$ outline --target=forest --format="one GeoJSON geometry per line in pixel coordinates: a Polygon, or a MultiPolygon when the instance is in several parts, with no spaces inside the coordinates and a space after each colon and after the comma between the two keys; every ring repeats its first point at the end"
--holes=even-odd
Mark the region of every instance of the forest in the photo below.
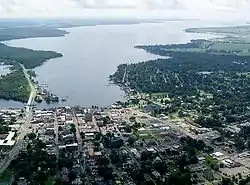
{"type": "Polygon", "coordinates": [[[31,91],[28,83],[27,79],[26,79],[21,67],[18,65],[14,65],[11,73],[10,73],[6,75],[2,75],[0,78],[0,97],[1,99],[18,101],[23,102],[27,102],[28,99],[31,91]]]}
{"type": "MultiPolygon", "coordinates": [[[[5,27],[1,29],[0,30],[0,41],[4,41],[16,39],[32,38],[43,37],[59,37],[68,34],[66,31],[53,28],[43,27],[23,27],[19,26],[21,27],[5,27]]],[[[1,25],[0,27],[2,27],[1,25]]]]}
{"type": "Polygon", "coordinates": [[[22,48],[10,47],[0,43],[0,58],[8,59],[9,60],[18,62],[24,65],[25,67],[26,68],[31,69],[29,68],[34,68],[41,65],[47,60],[53,58],[61,57],[62,55],[62,54],[51,51],[37,51],[29,49],[22,48]]]}
{"type": "MultiPolygon", "coordinates": [[[[53,58],[62,57],[62,54],[56,52],[50,51],[42,51],[23,48],[13,47],[8,46],[0,42],[0,63],[3,65],[12,65],[10,74],[0,76],[0,97],[1,99],[18,101],[23,102],[27,102],[30,92],[27,80],[24,75],[22,70],[18,64],[23,64],[25,68],[30,69],[37,67],[41,65],[48,60],[53,58]]],[[[7,27],[0,29],[0,41],[3,41],[15,39],[31,38],[38,37],[52,37],[63,36],[69,32],[53,28],[39,27],[7,27]]]]}

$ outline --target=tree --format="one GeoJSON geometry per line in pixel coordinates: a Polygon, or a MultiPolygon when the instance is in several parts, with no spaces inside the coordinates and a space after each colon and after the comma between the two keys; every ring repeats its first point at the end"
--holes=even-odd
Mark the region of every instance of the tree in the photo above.
{"type": "Polygon", "coordinates": [[[191,176],[189,172],[182,173],[176,172],[175,173],[171,173],[168,178],[167,183],[167,185],[192,185],[191,176]]]}
{"type": "Polygon", "coordinates": [[[133,145],[136,141],[137,140],[133,137],[129,137],[129,139],[127,140],[129,144],[129,145],[133,145]]]}
{"type": "Polygon", "coordinates": [[[34,133],[30,133],[28,136],[29,140],[33,140],[36,139],[36,134],[34,133]]]}
{"type": "Polygon", "coordinates": [[[36,173],[34,181],[35,181],[34,184],[46,185],[45,184],[45,183],[48,179],[48,174],[47,173],[43,171],[38,171],[40,172],[36,173]]]}
{"type": "Polygon", "coordinates": [[[150,155],[150,153],[146,151],[143,151],[141,154],[141,161],[145,161],[149,159],[150,155]]]}
{"type": "Polygon", "coordinates": [[[235,144],[236,148],[239,150],[244,150],[245,149],[245,145],[244,141],[240,138],[237,138],[235,144]]]}
{"type": "Polygon", "coordinates": [[[71,169],[73,167],[73,163],[72,160],[65,158],[61,158],[60,160],[59,158],[58,165],[59,169],[63,169],[61,168],[65,167],[69,169],[71,169]]]}
{"type": "Polygon", "coordinates": [[[82,140],[83,139],[84,141],[85,137],[85,134],[82,132],[80,132],[80,136],[82,140]]]}
{"type": "Polygon", "coordinates": [[[120,139],[116,141],[112,141],[110,145],[110,148],[119,148],[123,146],[124,145],[124,141],[121,139],[120,139]]]}
{"type": "Polygon", "coordinates": [[[153,164],[154,169],[160,173],[161,175],[165,175],[167,171],[167,166],[165,162],[161,161],[158,161],[153,164]]]}
{"type": "Polygon", "coordinates": [[[94,140],[99,141],[101,138],[101,133],[97,133],[95,136],[94,140]]]}
{"type": "Polygon", "coordinates": [[[75,134],[76,132],[76,128],[75,124],[71,124],[70,127],[71,125],[70,131],[75,134]]]}
{"type": "Polygon", "coordinates": [[[98,170],[99,175],[103,177],[105,181],[112,180],[114,178],[112,172],[113,172],[112,168],[110,168],[106,166],[100,166],[99,165],[98,170]]]}
{"type": "Polygon", "coordinates": [[[32,149],[32,147],[30,143],[28,143],[27,147],[26,147],[28,151],[32,149]]]}
{"type": "Polygon", "coordinates": [[[16,118],[12,117],[11,116],[10,122],[11,126],[13,124],[15,124],[16,120],[16,118]]]}
{"type": "Polygon", "coordinates": [[[132,116],[128,119],[132,122],[136,122],[136,117],[134,116],[132,116]]]}
{"type": "Polygon", "coordinates": [[[104,125],[110,124],[111,120],[109,116],[105,116],[107,117],[103,117],[102,120],[104,125]]]}
{"type": "Polygon", "coordinates": [[[63,129],[62,126],[59,126],[58,129],[60,131],[64,130],[63,129]]]}
{"type": "Polygon", "coordinates": [[[63,183],[61,179],[59,178],[57,178],[54,185],[62,185],[63,183]]]}
{"type": "Polygon", "coordinates": [[[5,125],[5,122],[3,118],[2,117],[1,115],[0,118],[0,125],[5,125]]]}
{"type": "Polygon", "coordinates": [[[229,178],[222,178],[222,180],[221,185],[234,185],[234,182],[229,178]]]}
{"type": "Polygon", "coordinates": [[[36,141],[36,147],[35,145],[36,149],[42,150],[41,149],[45,148],[44,149],[46,148],[46,144],[44,143],[43,143],[40,139],[36,141]]]}
{"type": "Polygon", "coordinates": [[[0,134],[6,134],[11,130],[9,126],[1,125],[0,126],[0,134]]]}
{"type": "Polygon", "coordinates": [[[185,167],[189,164],[187,158],[187,156],[186,155],[182,155],[178,160],[177,163],[179,167],[179,169],[181,172],[185,171],[185,167]]]}
{"type": "Polygon", "coordinates": [[[72,170],[71,170],[68,175],[68,177],[71,182],[75,180],[77,177],[76,171],[72,170]]]}
{"type": "Polygon", "coordinates": [[[115,150],[112,150],[110,155],[110,159],[113,164],[117,164],[120,160],[119,156],[115,150]]]}
{"type": "Polygon", "coordinates": [[[131,133],[132,131],[131,127],[128,125],[127,124],[124,128],[124,131],[128,133],[131,133]]]}
{"type": "Polygon", "coordinates": [[[184,118],[184,114],[182,110],[181,109],[178,113],[178,117],[182,118],[183,116],[184,118]]]}
{"type": "Polygon", "coordinates": [[[97,164],[99,165],[103,165],[104,166],[109,165],[110,161],[106,158],[104,157],[99,158],[97,160],[97,164]]]}

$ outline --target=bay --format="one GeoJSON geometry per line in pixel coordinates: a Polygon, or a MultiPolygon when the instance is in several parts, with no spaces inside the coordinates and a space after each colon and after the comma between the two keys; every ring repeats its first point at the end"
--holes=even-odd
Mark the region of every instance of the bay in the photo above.
{"type": "MultiPolygon", "coordinates": [[[[172,44],[185,43],[193,39],[203,38],[206,39],[215,37],[215,35],[187,33],[183,30],[192,27],[217,26],[223,24],[219,23],[206,22],[197,20],[192,20],[188,21],[172,21],[157,23],[148,23],[128,25],[108,25],[88,26],[65,29],[69,34],[63,37],[49,38],[38,38],[14,40],[5,42],[9,46],[29,48],[39,50],[48,50],[62,53],[64,57],[49,60],[41,66],[34,69],[37,74],[37,79],[39,83],[48,85],[49,90],[62,98],[66,98],[68,102],[62,102],[58,104],[51,104],[50,106],[62,106],[67,105],[72,106],[76,105],[87,106],[95,105],[102,106],[107,106],[118,100],[122,100],[124,96],[123,91],[118,86],[109,85],[108,76],[116,71],[117,66],[122,63],[132,63],[156,59],[158,56],[147,53],[145,51],[133,48],[135,45],[166,44],[172,44]]],[[[0,101],[0,107],[5,106],[4,101],[0,101]]],[[[48,107],[48,105],[42,104],[39,107],[48,107]]],[[[11,102],[5,105],[11,106],[11,102]]]]}

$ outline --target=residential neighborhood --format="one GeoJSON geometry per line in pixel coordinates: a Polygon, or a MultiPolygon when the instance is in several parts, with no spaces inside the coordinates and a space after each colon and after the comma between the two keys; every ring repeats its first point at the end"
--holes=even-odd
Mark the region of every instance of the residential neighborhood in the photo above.
{"type": "MultiPolygon", "coordinates": [[[[1,127],[0,141],[1,151],[0,155],[1,159],[0,167],[2,175],[2,182],[9,180],[5,178],[7,172],[12,174],[11,182],[18,184],[74,184],[78,185],[85,184],[129,184],[134,185],[142,183],[149,184],[174,184],[174,180],[182,183],[187,180],[194,184],[220,184],[223,179],[231,178],[238,182],[249,177],[250,171],[249,150],[239,151],[230,137],[222,139],[221,133],[215,130],[198,126],[187,120],[172,120],[153,116],[134,107],[123,107],[116,104],[109,108],[101,108],[65,107],[46,109],[34,109],[31,117],[28,121],[23,110],[13,109],[0,109],[1,127]],[[25,136],[23,137],[23,130],[25,128],[25,136]]],[[[237,125],[230,125],[224,129],[231,134],[240,132],[241,127],[237,125]]]]}

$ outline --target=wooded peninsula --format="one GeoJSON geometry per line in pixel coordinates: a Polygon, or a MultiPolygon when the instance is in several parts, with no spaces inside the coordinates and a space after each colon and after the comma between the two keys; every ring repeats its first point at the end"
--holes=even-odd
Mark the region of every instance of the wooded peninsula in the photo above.
{"type": "MultiPolygon", "coordinates": [[[[232,123],[236,122],[243,123],[250,120],[250,113],[249,109],[250,105],[250,41],[249,35],[250,27],[245,27],[219,28],[202,28],[200,32],[214,32],[222,34],[225,37],[211,40],[193,40],[189,43],[185,44],[157,45],[147,46],[136,46],[136,48],[142,49],[148,52],[161,56],[161,58],[154,60],[132,64],[125,64],[119,65],[117,70],[114,74],[110,76],[110,80],[124,88],[129,88],[139,93],[143,97],[148,97],[146,100],[152,103],[162,105],[163,109],[158,109],[154,111],[154,115],[159,115],[163,113],[170,116],[177,115],[180,117],[192,117],[200,126],[220,128],[224,123],[232,123]],[[223,30],[227,31],[225,34],[223,30]]],[[[194,32],[199,32],[199,28],[187,30],[194,32]]]]}
{"type": "MultiPolygon", "coordinates": [[[[13,100],[22,102],[26,102],[28,99],[31,91],[22,69],[19,64],[21,64],[27,69],[32,69],[41,65],[48,60],[53,58],[62,57],[62,54],[56,52],[50,51],[40,51],[29,49],[24,48],[12,47],[6,45],[0,42],[0,65],[10,65],[10,72],[6,75],[0,75],[0,98],[7,100],[13,100]]],[[[35,27],[19,27],[15,28],[12,27],[0,29],[0,41],[12,40],[13,39],[33,38],[38,37],[58,37],[63,36],[68,33],[65,31],[53,28],[35,27]]]]}

